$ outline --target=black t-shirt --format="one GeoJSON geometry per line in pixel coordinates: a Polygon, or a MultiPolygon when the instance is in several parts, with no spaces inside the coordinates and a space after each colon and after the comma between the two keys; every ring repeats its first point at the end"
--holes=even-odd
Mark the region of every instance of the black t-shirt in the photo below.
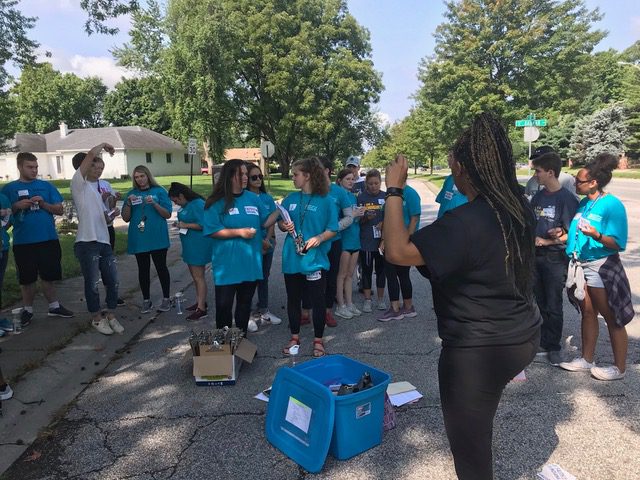
{"type": "Polygon", "coordinates": [[[473,201],[450,211],[430,225],[419,230],[411,238],[425,260],[427,275],[431,281],[435,311],[438,319],[438,330],[444,346],[459,347],[520,344],[530,339],[541,324],[540,313],[533,299],[528,299],[517,292],[513,279],[508,277],[505,266],[505,248],[501,228],[494,212],[482,197],[478,197],[473,201]]]}
{"type": "MultiPolygon", "coordinates": [[[[536,236],[546,239],[549,239],[548,230],[552,228],[563,227],[565,231],[569,231],[569,227],[578,207],[578,201],[573,194],[564,188],[560,188],[557,192],[550,192],[546,189],[541,190],[532,198],[531,203],[537,220],[536,229],[536,236]]],[[[538,247],[539,249],[560,251],[565,250],[566,244],[560,244],[544,247],[538,247]]]]}
{"type": "Polygon", "coordinates": [[[364,251],[373,252],[377,251],[380,244],[381,237],[381,233],[374,229],[384,218],[383,208],[385,201],[385,192],[381,191],[375,196],[365,190],[357,196],[358,205],[364,205],[366,213],[365,216],[361,217],[360,224],[360,238],[361,246],[360,250],[364,251]],[[376,215],[369,217],[370,211],[376,215]]]}

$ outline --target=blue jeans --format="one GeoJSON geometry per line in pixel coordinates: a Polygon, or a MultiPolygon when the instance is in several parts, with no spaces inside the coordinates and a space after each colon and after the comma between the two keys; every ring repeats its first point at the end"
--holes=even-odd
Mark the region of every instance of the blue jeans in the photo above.
{"type": "Polygon", "coordinates": [[[257,310],[261,313],[266,313],[268,310],[268,280],[272,263],[274,252],[272,251],[263,256],[263,280],[259,280],[257,284],[257,293],[258,297],[257,310]]]}
{"type": "Polygon", "coordinates": [[[94,242],[77,242],[74,246],[74,253],[79,262],[84,279],[84,289],[89,313],[96,313],[100,311],[100,298],[98,286],[99,282],[101,276],[107,292],[106,297],[107,307],[112,310],[117,307],[118,291],[118,280],[116,263],[116,259],[109,244],[94,242]]]}
{"type": "Polygon", "coordinates": [[[549,351],[559,351],[561,347],[561,341],[563,326],[563,293],[565,286],[568,264],[568,258],[564,251],[549,251],[545,252],[536,252],[534,294],[543,319],[540,344],[543,349],[549,351]]]}

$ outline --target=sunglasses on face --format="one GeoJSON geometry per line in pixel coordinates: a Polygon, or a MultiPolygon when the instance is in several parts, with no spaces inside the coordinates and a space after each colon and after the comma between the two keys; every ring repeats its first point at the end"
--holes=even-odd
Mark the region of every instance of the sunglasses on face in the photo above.
{"type": "Polygon", "coordinates": [[[250,178],[251,181],[262,180],[263,180],[264,176],[262,174],[259,174],[255,175],[251,175],[250,178]]]}
{"type": "Polygon", "coordinates": [[[575,184],[578,185],[585,184],[583,183],[588,183],[592,181],[591,179],[584,180],[580,180],[577,178],[575,178],[575,184]]]}

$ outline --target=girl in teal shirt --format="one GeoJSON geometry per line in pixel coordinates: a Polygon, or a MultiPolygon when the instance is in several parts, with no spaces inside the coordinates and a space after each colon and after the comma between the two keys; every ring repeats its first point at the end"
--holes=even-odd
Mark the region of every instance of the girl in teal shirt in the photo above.
{"type": "Polygon", "coordinates": [[[212,267],[215,288],[216,328],[231,327],[234,318],[236,327],[247,333],[251,304],[257,281],[263,278],[262,267],[262,237],[260,233],[262,227],[266,228],[274,223],[278,215],[276,211],[270,216],[257,195],[245,189],[247,185],[247,167],[242,160],[230,160],[225,163],[221,171],[220,177],[205,205],[204,224],[203,234],[213,238],[212,267]],[[233,312],[234,299],[236,304],[235,312],[233,312]]]}
{"type": "Polygon", "coordinates": [[[203,235],[204,213],[205,201],[201,196],[185,185],[174,181],[170,187],[168,194],[172,201],[181,207],[178,213],[178,219],[177,226],[180,230],[180,238],[182,246],[182,258],[187,265],[195,285],[197,300],[195,304],[186,309],[192,312],[186,320],[198,320],[207,316],[207,289],[205,277],[205,266],[211,262],[212,250],[212,238],[203,235]]]}
{"type": "Polygon", "coordinates": [[[291,222],[280,221],[279,226],[281,230],[289,232],[284,242],[282,264],[287,295],[287,309],[291,338],[282,353],[289,356],[289,348],[301,344],[299,338],[303,292],[307,293],[312,305],[314,330],[313,357],[325,356],[323,337],[325,322],[325,300],[326,274],[329,268],[329,260],[327,254],[331,246],[329,241],[334,237],[338,229],[337,211],[334,207],[334,200],[328,195],[329,185],[323,167],[317,157],[295,161],[292,166],[292,171],[294,186],[301,191],[290,193],[282,202],[282,207],[288,211],[291,222]]]}
{"type": "Polygon", "coordinates": [[[337,287],[336,296],[338,305],[335,312],[336,315],[346,319],[361,315],[362,312],[353,304],[352,295],[352,281],[354,272],[358,261],[360,246],[360,225],[359,221],[364,214],[364,208],[359,207],[355,196],[351,191],[355,181],[354,175],[351,169],[343,169],[337,174],[336,182],[345,192],[349,201],[349,206],[348,211],[344,216],[350,216],[352,219],[341,232],[342,248],[339,264],[339,269],[337,277],[337,287]]]}
{"type": "Polygon", "coordinates": [[[166,263],[167,251],[170,245],[168,231],[167,220],[171,217],[172,207],[171,202],[165,189],[158,184],[149,170],[146,166],[140,165],[134,168],[133,175],[133,188],[126,195],[122,210],[122,217],[124,221],[129,223],[128,234],[128,253],[135,255],[138,266],[138,275],[143,297],[143,305],[141,313],[149,313],[153,307],[150,297],[150,265],[152,259],[163,291],[163,299],[157,310],[162,312],[170,310],[170,275],[166,263]]]}

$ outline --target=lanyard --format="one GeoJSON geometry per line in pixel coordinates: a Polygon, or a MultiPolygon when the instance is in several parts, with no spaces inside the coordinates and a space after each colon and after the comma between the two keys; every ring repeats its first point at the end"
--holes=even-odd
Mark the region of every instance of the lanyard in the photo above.
{"type": "MultiPolygon", "coordinates": [[[[602,197],[603,193],[601,192],[593,201],[583,212],[580,219],[584,218],[586,221],[586,218],[593,208],[599,199],[602,197]]],[[[581,232],[579,225],[576,225],[575,236],[574,246],[574,250],[572,253],[573,259],[577,259],[578,238],[581,232]]]]}
{"type": "Polygon", "coordinates": [[[313,194],[310,194],[309,199],[306,205],[302,209],[303,203],[302,204],[303,198],[303,194],[301,190],[300,195],[300,204],[301,208],[299,212],[299,229],[300,233],[302,233],[302,229],[307,210],[311,202],[313,194]]]}

